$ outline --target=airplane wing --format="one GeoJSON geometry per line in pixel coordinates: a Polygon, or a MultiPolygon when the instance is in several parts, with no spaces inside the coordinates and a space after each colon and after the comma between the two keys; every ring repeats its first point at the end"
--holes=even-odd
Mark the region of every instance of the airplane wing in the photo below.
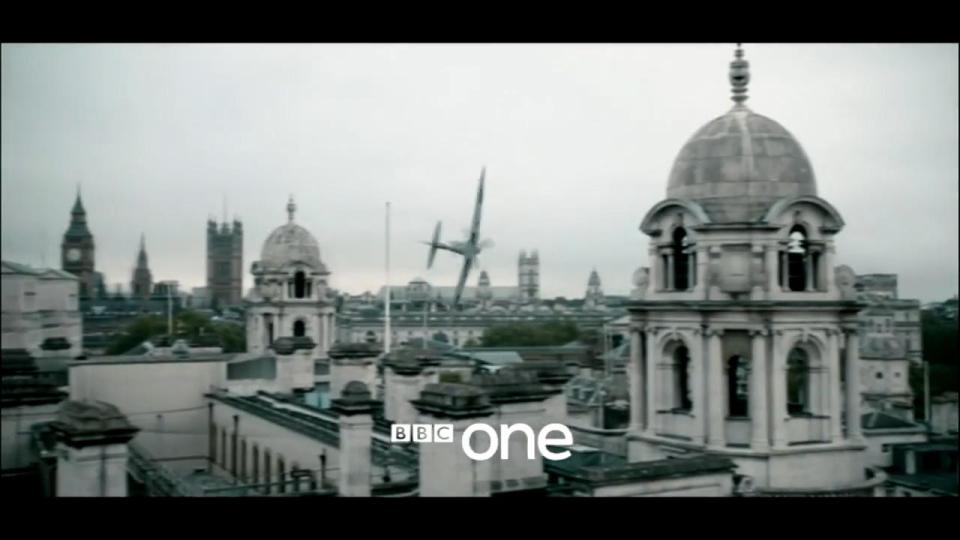
{"type": "Polygon", "coordinates": [[[481,212],[483,200],[485,172],[485,166],[482,171],[478,191],[469,239],[469,244],[476,246],[479,240],[479,230],[481,218],[481,212]]]}
{"type": "Polygon", "coordinates": [[[463,292],[463,289],[474,260],[472,257],[464,257],[464,263],[459,278],[452,305],[454,309],[458,305],[463,292]]]}

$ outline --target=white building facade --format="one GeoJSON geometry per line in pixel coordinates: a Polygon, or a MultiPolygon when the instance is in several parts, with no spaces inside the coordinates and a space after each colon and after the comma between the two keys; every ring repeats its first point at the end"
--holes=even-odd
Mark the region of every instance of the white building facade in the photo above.
{"type": "Polygon", "coordinates": [[[2,349],[24,349],[37,358],[48,356],[66,356],[74,358],[82,354],[82,322],[78,305],[79,283],[78,278],[64,271],[53,269],[36,269],[17,263],[2,261],[2,349]]]}

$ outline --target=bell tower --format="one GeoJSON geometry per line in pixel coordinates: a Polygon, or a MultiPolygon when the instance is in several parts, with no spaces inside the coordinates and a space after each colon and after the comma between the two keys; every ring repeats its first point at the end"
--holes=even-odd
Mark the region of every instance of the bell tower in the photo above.
{"type": "Polygon", "coordinates": [[[93,236],[87,226],[86,215],[78,187],[76,199],[71,212],[71,218],[69,226],[63,237],[61,248],[61,269],[75,275],[80,279],[80,298],[88,298],[96,296],[95,279],[95,248],[93,236]]]}

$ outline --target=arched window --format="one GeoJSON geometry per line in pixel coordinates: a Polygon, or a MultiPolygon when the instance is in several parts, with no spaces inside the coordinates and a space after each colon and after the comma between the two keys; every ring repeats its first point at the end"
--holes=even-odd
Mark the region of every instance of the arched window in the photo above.
{"type": "Polygon", "coordinates": [[[294,280],[294,297],[299,299],[306,297],[306,279],[305,275],[303,271],[299,271],[295,273],[294,280]]]}
{"type": "Polygon", "coordinates": [[[690,382],[690,361],[689,352],[686,347],[681,345],[674,351],[674,379],[675,383],[674,394],[674,407],[681,410],[688,410],[692,409],[692,404],[690,382]]]}
{"type": "Polygon", "coordinates": [[[294,322],[293,329],[293,333],[294,337],[301,337],[305,336],[305,322],[301,319],[299,319],[294,322]]]}
{"type": "Polygon", "coordinates": [[[671,255],[673,259],[673,278],[674,290],[679,291],[686,291],[690,286],[690,263],[689,256],[686,252],[689,245],[689,238],[684,228],[679,227],[674,230],[671,249],[671,255]]]}
{"type": "Polygon", "coordinates": [[[728,399],[728,414],[732,417],[745,417],[748,413],[749,386],[748,367],[746,360],[737,354],[729,359],[727,365],[728,399]]]}
{"type": "Polygon", "coordinates": [[[790,351],[787,360],[787,410],[790,415],[801,415],[809,412],[809,361],[808,354],[802,348],[795,348],[790,351]]]}
{"type": "Polygon", "coordinates": [[[789,291],[803,291],[807,289],[808,281],[809,278],[807,264],[808,266],[809,249],[807,237],[805,229],[799,225],[795,225],[791,230],[787,250],[787,283],[789,291]]]}

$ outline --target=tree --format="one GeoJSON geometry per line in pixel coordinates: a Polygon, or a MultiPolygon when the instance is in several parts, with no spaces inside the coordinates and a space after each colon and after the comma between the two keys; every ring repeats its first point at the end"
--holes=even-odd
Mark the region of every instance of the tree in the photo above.
{"type": "MultiPolygon", "coordinates": [[[[215,336],[215,340],[225,353],[245,352],[245,331],[243,326],[228,323],[212,321],[207,315],[191,310],[182,310],[174,319],[174,339],[194,340],[203,336],[215,336]]],[[[147,315],[136,319],[107,347],[106,354],[111,355],[123,354],[153,337],[168,334],[168,323],[165,317],[147,315]]]]}
{"type": "Polygon", "coordinates": [[[482,337],[482,343],[484,347],[516,347],[539,346],[554,346],[566,344],[577,339],[580,333],[576,323],[558,320],[539,323],[523,323],[499,325],[495,325],[486,329],[482,337]]]}
{"type": "MultiPolygon", "coordinates": [[[[958,392],[958,376],[960,372],[957,337],[958,333],[956,322],[939,317],[936,313],[924,311],[921,316],[921,331],[924,362],[928,365],[931,397],[950,391],[958,392]]],[[[910,385],[915,397],[914,401],[917,417],[923,417],[926,409],[924,390],[924,375],[922,367],[911,367],[909,375],[910,385]]]]}
{"type": "Polygon", "coordinates": [[[227,353],[246,352],[246,336],[244,327],[237,325],[222,323],[215,323],[212,328],[220,340],[223,352],[227,353]]]}
{"type": "Polygon", "coordinates": [[[147,315],[136,319],[120,334],[113,339],[106,349],[105,354],[110,355],[119,355],[127,352],[151,338],[155,336],[165,334],[167,327],[165,319],[159,316],[147,315]]]}

